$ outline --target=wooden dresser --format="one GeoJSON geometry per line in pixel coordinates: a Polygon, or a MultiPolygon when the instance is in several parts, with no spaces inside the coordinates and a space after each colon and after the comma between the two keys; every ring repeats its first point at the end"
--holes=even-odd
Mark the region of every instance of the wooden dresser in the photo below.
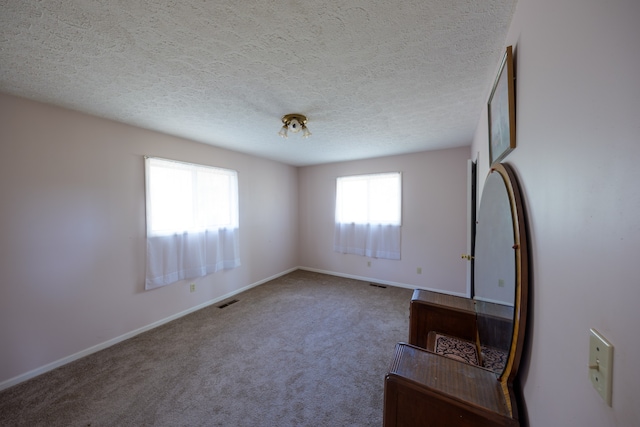
{"type": "Polygon", "coordinates": [[[400,343],[396,346],[395,355],[385,382],[384,407],[384,427],[422,426],[429,427],[460,426],[466,427],[501,426],[519,426],[518,421],[513,418],[500,383],[495,373],[486,369],[441,356],[409,344],[400,343]]]}
{"type": "Polygon", "coordinates": [[[417,289],[413,294],[410,305],[409,343],[421,347],[426,348],[427,331],[436,331],[475,342],[476,320],[476,313],[473,300],[468,298],[459,297],[440,293],[417,289]]]}
{"type": "Polygon", "coordinates": [[[514,384],[523,350],[526,321],[529,274],[526,227],[521,196],[513,170],[507,164],[496,164],[491,170],[485,184],[477,222],[474,276],[475,285],[473,298],[464,298],[416,289],[410,302],[410,319],[408,343],[397,343],[393,360],[385,377],[383,418],[385,427],[445,427],[520,426],[520,421],[514,384]]]}

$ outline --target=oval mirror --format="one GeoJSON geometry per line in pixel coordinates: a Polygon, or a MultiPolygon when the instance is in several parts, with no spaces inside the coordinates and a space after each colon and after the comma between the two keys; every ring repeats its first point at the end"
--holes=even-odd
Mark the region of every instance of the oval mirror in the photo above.
{"type": "Polygon", "coordinates": [[[519,188],[512,169],[507,164],[498,164],[491,169],[486,179],[477,216],[474,272],[475,278],[474,299],[477,315],[478,337],[483,365],[497,373],[505,382],[510,378],[515,377],[521,353],[526,309],[527,282],[527,262],[525,222],[523,218],[523,208],[519,188]]]}

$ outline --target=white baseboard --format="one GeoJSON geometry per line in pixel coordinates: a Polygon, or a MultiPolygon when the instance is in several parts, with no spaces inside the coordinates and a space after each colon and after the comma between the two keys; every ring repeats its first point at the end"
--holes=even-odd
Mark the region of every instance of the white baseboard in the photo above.
{"type": "Polygon", "coordinates": [[[0,383],[0,391],[8,388],[74,361],[119,343],[132,337],[199,310],[231,297],[235,295],[297,270],[300,268],[295,267],[226,294],[173,315],[124,334],[76,353],[14,377],[0,383]]]}
{"type": "Polygon", "coordinates": [[[420,289],[450,295],[463,297],[467,297],[465,293],[454,292],[422,286],[413,285],[390,281],[382,280],[375,278],[353,275],[330,271],[308,267],[300,266],[299,269],[314,272],[341,277],[381,284],[403,288],[412,289],[420,289]]]}

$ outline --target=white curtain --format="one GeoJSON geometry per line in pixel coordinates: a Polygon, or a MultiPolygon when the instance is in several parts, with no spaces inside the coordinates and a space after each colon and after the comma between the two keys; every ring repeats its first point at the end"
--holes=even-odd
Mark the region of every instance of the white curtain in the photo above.
{"type": "Polygon", "coordinates": [[[162,286],[181,280],[203,276],[225,269],[232,269],[240,266],[239,248],[239,228],[229,229],[208,230],[201,232],[187,232],[180,234],[149,236],[147,240],[147,260],[146,289],[151,289],[162,286]]]}
{"type": "Polygon", "coordinates": [[[239,246],[237,171],[155,158],[145,158],[147,231],[147,263],[145,289],[152,289],[178,281],[207,275],[223,269],[240,267],[239,246]]]}
{"type": "Polygon", "coordinates": [[[400,260],[401,236],[401,226],[397,225],[383,224],[366,224],[344,223],[335,223],[334,247],[334,251],[344,253],[353,254],[370,257],[396,260],[400,260]]]}

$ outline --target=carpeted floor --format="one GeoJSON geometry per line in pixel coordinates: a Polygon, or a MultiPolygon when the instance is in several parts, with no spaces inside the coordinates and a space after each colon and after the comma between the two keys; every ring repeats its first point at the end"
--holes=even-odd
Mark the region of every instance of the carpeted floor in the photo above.
{"type": "Polygon", "coordinates": [[[376,426],[382,425],[383,381],[397,341],[407,340],[410,289],[376,287],[364,282],[299,270],[235,296],[237,302],[222,309],[211,306],[8,389],[0,392],[0,426],[376,426]]]}

